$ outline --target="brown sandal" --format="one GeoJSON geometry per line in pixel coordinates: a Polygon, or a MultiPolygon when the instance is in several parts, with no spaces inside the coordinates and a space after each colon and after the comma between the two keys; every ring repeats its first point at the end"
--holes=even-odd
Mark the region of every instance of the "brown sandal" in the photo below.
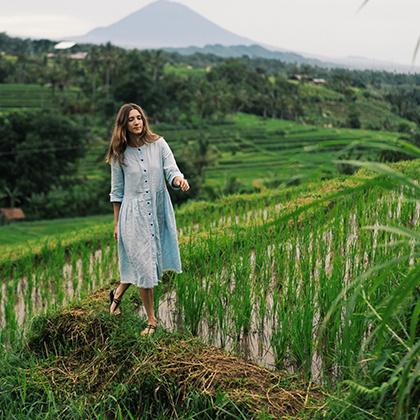
{"type": "Polygon", "coordinates": [[[141,333],[141,335],[149,335],[154,333],[157,327],[157,325],[149,324],[148,323],[146,327],[141,333]]]}
{"type": "Polygon", "coordinates": [[[113,301],[115,304],[114,310],[112,313],[113,315],[117,315],[121,313],[121,310],[119,313],[115,313],[117,310],[121,302],[121,298],[114,298],[114,296],[116,289],[112,290],[111,290],[109,294],[110,300],[109,311],[111,314],[111,308],[113,301]]]}

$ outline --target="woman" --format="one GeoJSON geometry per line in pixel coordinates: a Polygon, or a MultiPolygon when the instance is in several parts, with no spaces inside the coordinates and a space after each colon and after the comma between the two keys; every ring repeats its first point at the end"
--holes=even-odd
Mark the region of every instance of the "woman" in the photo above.
{"type": "Polygon", "coordinates": [[[111,166],[111,185],[110,200],[113,204],[114,216],[114,237],[118,242],[118,250],[119,268],[121,280],[117,288],[110,292],[110,314],[120,314],[118,307],[125,291],[132,284],[138,285],[148,320],[147,327],[140,333],[144,335],[153,333],[157,325],[153,305],[153,287],[157,285],[164,271],[170,270],[182,274],[174,211],[165,181],[175,190],[187,191],[190,187],[177,165],[172,152],[165,139],[152,132],[145,113],[141,107],[132,103],[122,105],[117,114],[106,160],[111,166]]]}

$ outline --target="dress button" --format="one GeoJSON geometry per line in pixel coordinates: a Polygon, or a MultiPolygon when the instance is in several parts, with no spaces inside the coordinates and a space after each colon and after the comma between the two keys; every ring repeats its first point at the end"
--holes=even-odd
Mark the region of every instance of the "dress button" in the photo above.
{"type": "Polygon", "coordinates": [[[143,159],[140,160],[143,161],[143,159]]]}
{"type": "Polygon", "coordinates": [[[150,202],[147,202],[147,204],[150,204],[150,202]]]}
{"type": "Polygon", "coordinates": [[[153,226],[153,223],[151,223],[151,226],[153,226]]]}
{"type": "Polygon", "coordinates": [[[146,169],[144,169],[144,172],[146,172],[146,169]]]}
{"type": "Polygon", "coordinates": [[[147,194],[149,191],[146,191],[147,194]]]}
{"type": "Polygon", "coordinates": [[[148,214],[151,215],[151,213],[148,214]]]}
{"type": "Polygon", "coordinates": [[[144,181],[147,182],[147,180],[144,181]]]}

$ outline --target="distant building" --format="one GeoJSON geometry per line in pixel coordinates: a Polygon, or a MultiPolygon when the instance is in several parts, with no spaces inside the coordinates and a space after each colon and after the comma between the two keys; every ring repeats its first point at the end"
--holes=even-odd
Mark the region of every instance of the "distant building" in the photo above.
{"type": "Polygon", "coordinates": [[[289,77],[289,80],[308,81],[310,81],[316,84],[326,84],[327,82],[325,79],[321,78],[313,78],[308,75],[304,74],[294,74],[289,77]]]}
{"type": "Polygon", "coordinates": [[[57,56],[57,54],[60,54],[60,51],[64,51],[66,54],[70,59],[79,60],[83,60],[87,57],[88,53],[86,52],[79,51],[75,50],[76,45],[77,47],[77,43],[70,41],[61,41],[54,46],[54,49],[58,52],[56,53],[48,53],[47,56],[49,58],[53,58],[57,56]]]}
{"type": "Polygon", "coordinates": [[[77,45],[75,42],[67,41],[62,41],[58,43],[54,46],[54,49],[59,50],[63,50],[70,49],[77,45]]]}
{"type": "Polygon", "coordinates": [[[294,80],[302,80],[302,75],[298,74],[294,74],[290,76],[289,79],[294,80]]]}
{"type": "Polygon", "coordinates": [[[312,82],[316,84],[325,84],[327,83],[325,79],[321,78],[316,78],[312,79],[312,82]]]}
{"type": "Polygon", "coordinates": [[[69,55],[70,58],[72,59],[79,60],[83,60],[87,57],[88,53],[86,52],[77,52],[69,55]]]}
{"type": "Polygon", "coordinates": [[[311,78],[307,75],[303,74],[294,74],[288,78],[292,80],[297,80],[301,81],[305,80],[309,80],[311,78]]]}
{"type": "Polygon", "coordinates": [[[25,218],[25,215],[22,209],[17,207],[13,207],[11,208],[0,208],[0,221],[5,222],[9,222],[15,220],[21,220],[25,218]]]}

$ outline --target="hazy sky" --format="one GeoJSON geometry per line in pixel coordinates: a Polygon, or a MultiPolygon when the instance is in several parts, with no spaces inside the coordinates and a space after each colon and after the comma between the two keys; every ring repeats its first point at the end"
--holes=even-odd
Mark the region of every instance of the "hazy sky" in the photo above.
{"type": "MultiPolygon", "coordinates": [[[[178,0],[222,27],[238,34],[266,44],[295,51],[334,57],[359,56],[396,62],[410,65],[417,40],[420,34],[420,0],[371,0],[360,12],[356,13],[363,0],[178,0]]],[[[15,35],[61,39],[71,35],[81,35],[98,26],[106,26],[152,2],[151,0],[120,0],[116,1],[92,0],[73,0],[69,1],[51,0],[0,0],[0,30],[15,35]]],[[[420,51],[415,63],[420,64],[420,51]]]]}

